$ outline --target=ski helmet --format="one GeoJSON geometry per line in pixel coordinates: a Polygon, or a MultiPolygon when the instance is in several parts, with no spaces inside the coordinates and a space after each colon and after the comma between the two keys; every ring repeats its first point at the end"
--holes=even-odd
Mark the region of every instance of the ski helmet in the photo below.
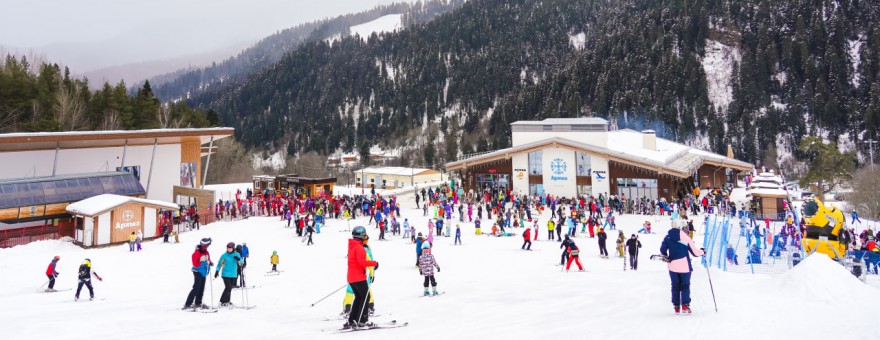
{"type": "Polygon", "coordinates": [[[424,249],[429,249],[431,248],[431,244],[428,242],[424,242],[421,247],[424,251],[424,249]]]}
{"type": "Polygon", "coordinates": [[[235,244],[234,242],[230,242],[227,244],[227,248],[232,248],[234,249],[235,248],[235,244]]]}
{"type": "Polygon", "coordinates": [[[366,238],[366,229],[362,226],[358,226],[352,229],[352,236],[353,238],[362,240],[366,238]]]}
{"type": "Polygon", "coordinates": [[[53,259],[56,260],[60,260],[60,256],[55,255],[53,259]]]}
{"type": "Polygon", "coordinates": [[[212,242],[211,238],[202,238],[200,242],[200,245],[208,246],[211,245],[212,242]]]}

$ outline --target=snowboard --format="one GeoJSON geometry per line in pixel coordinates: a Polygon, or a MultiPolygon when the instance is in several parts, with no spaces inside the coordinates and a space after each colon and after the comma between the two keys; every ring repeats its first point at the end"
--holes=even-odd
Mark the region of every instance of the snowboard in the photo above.
{"type": "Polygon", "coordinates": [[[371,327],[357,328],[353,328],[345,329],[345,328],[330,330],[334,333],[344,333],[364,331],[380,329],[385,329],[405,327],[408,325],[408,322],[398,323],[397,320],[393,320],[385,323],[378,323],[371,327]]]}

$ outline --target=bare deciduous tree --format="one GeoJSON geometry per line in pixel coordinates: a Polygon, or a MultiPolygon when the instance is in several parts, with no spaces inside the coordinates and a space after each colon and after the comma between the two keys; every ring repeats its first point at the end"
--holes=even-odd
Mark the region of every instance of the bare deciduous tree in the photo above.
{"type": "Polygon", "coordinates": [[[877,168],[867,167],[857,171],[852,181],[854,191],[849,198],[850,205],[861,214],[860,215],[874,219],[880,219],[880,167],[877,168]]]}
{"type": "Polygon", "coordinates": [[[56,96],[55,108],[56,108],[55,120],[61,123],[64,129],[71,131],[82,129],[85,124],[84,117],[86,107],[85,103],[75,90],[69,90],[66,86],[61,86],[56,96]]]}
{"type": "Polygon", "coordinates": [[[178,117],[174,119],[171,108],[167,105],[163,105],[157,112],[156,116],[160,126],[160,128],[180,128],[182,124],[182,119],[178,117]]]}
{"type": "Polygon", "coordinates": [[[109,110],[104,115],[101,127],[102,130],[119,130],[122,128],[121,119],[119,112],[115,110],[109,110]]]}

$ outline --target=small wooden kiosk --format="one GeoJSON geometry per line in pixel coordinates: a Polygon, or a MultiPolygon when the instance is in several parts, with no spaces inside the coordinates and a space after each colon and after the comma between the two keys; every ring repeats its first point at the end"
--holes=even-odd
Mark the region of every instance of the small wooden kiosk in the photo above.
{"type": "Polygon", "coordinates": [[[295,195],[309,197],[321,195],[325,193],[332,195],[334,186],[336,182],[336,178],[332,177],[318,178],[312,178],[304,177],[294,174],[288,174],[286,175],[271,176],[265,175],[253,176],[253,188],[255,193],[264,193],[267,189],[272,195],[276,192],[285,192],[289,190],[295,195]]]}
{"type": "Polygon", "coordinates": [[[784,220],[785,216],[785,206],[783,202],[788,196],[787,192],[783,187],[782,179],[771,172],[765,172],[753,177],[753,179],[747,191],[747,195],[752,202],[755,209],[755,213],[760,215],[761,219],[768,218],[779,221],[784,220]]]}
{"type": "Polygon", "coordinates": [[[101,246],[128,242],[131,233],[141,231],[145,239],[153,238],[162,234],[158,223],[161,210],[176,210],[180,208],[175,204],[164,202],[110,194],[102,194],[68,205],[67,211],[78,219],[75,234],[75,242],[85,247],[101,246]]]}

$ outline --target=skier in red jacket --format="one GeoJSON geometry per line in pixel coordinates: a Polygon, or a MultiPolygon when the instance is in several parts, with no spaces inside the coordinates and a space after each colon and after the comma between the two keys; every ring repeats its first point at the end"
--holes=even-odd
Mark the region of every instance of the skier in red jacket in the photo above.
{"type": "Polygon", "coordinates": [[[531,240],[531,229],[527,227],[526,227],[524,232],[523,234],[524,242],[522,246],[521,245],[521,249],[526,250],[531,250],[530,248],[532,243],[531,240]]]}
{"type": "Polygon", "coordinates": [[[366,252],[363,244],[366,237],[367,237],[366,230],[363,226],[358,226],[352,229],[352,238],[348,243],[348,266],[347,281],[351,287],[355,297],[352,303],[352,310],[349,314],[349,320],[342,328],[372,327],[373,323],[368,322],[368,314],[365,307],[370,295],[369,288],[367,281],[366,271],[368,267],[373,267],[378,270],[379,263],[375,261],[366,261],[366,252]]]}

